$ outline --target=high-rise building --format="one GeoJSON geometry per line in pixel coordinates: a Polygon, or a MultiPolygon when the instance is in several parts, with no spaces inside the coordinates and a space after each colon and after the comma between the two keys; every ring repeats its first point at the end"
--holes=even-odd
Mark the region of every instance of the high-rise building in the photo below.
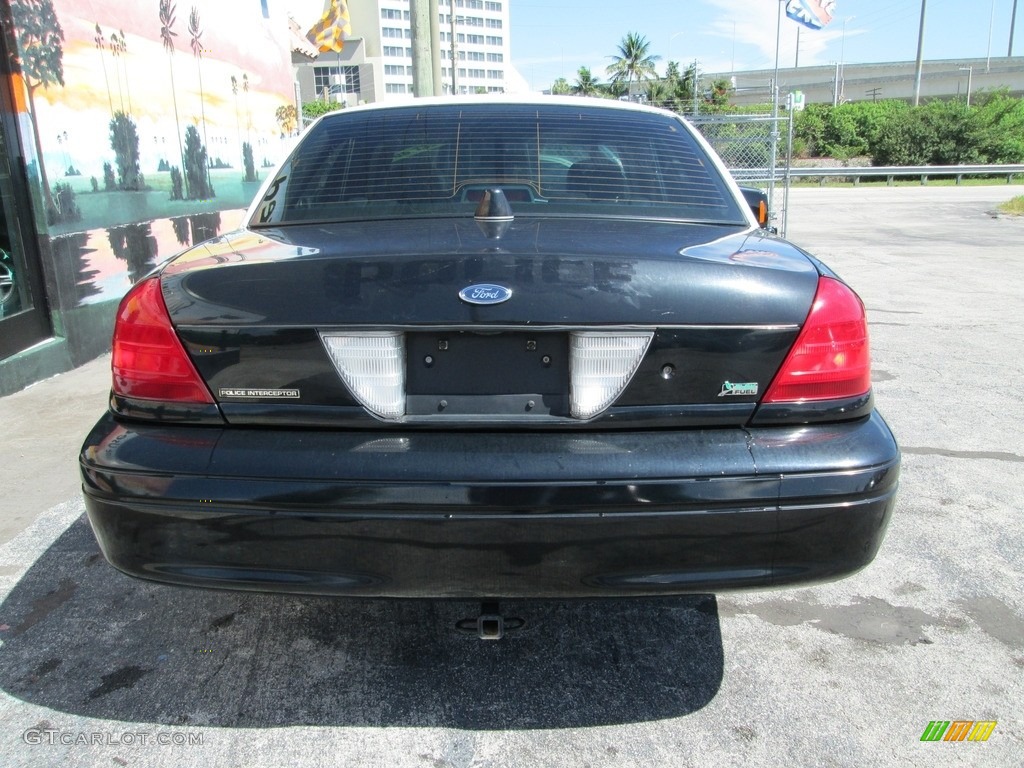
{"type": "MultiPolygon", "coordinates": [[[[350,104],[410,98],[413,94],[412,38],[409,0],[377,0],[349,3],[352,34],[341,53],[322,53],[314,59],[296,54],[297,75],[303,102],[321,97],[350,104]]],[[[441,66],[441,94],[500,93],[510,90],[510,85],[520,81],[511,66],[509,0],[439,0],[439,18],[441,66]]]]}

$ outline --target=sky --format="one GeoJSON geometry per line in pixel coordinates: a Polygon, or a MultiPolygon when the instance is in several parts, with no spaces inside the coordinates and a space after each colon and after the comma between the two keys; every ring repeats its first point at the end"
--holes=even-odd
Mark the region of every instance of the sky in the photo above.
{"type": "MultiPolygon", "coordinates": [[[[651,53],[661,57],[657,69],[662,74],[669,59],[687,64],[698,59],[700,71],[712,73],[773,68],[775,63],[778,0],[580,0],[505,0],[510,3],[512,62],[533,91],[548,88],[560,76],[573,83],[579,66],[587,66],[602,83],[608,79],[604,72],[624,35],[634,31],[648,38],[651,53]]],[[[925,59],[963,59],[1007,56],[1013,0],[837,0],[834,19],[825,29],[813,32],[782,16],[780,66],[791,67],[796,63],[799,28],[799,66],[822,65],[834,62],[863,63],[915,60],[922,3],[926,1],[925,59]]],[[[323,6],[323,0],[283,0],[300,24],[313,25],[323,6]]],[[[1024,0],[1019,0],[1014,43],[1014,55],[1024,56],[1024,0]]]]}

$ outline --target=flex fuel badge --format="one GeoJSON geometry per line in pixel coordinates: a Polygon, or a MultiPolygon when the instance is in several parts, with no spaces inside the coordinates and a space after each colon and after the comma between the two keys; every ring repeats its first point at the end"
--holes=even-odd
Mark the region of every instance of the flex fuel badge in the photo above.
{"type": "Polygon", "coordinates": [[[757,382],[745,383],[736,383],[725,381],[723,384],[722,389],[718,396],[723,397],[757,396],[759,390],[759,385],[757,382]]]}

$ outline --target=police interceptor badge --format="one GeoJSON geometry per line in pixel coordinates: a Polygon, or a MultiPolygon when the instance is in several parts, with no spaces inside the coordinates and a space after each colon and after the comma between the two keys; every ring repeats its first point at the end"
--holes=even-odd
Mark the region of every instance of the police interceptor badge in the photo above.
{"type": "Polygon", "coordinates": [[[270,389],[248,388],[221,388],[219,391],[219,398],[265,399],[300,399],[300,390],[296,389],[270,389]]]}

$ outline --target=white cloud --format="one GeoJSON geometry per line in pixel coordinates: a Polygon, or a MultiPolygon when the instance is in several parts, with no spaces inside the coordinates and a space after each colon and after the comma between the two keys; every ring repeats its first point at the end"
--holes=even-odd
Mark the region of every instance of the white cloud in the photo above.
{"type": "MultiPolygon", "coordinates": [[[[743,3],[741,11],[736,0],[704,0],[707,4],[721,9],[722,14],[707,26],[705,33],[736,42],[736,70],[774,68],[776,57],[776,31],[781,3],[776,0],[764,0],[743,3]]],[[[801,66],[820,64],[836,59],[839,55],[824,56],[830,42],[840,40],[843,35],[842,17],[836,17],[827,28],[822,30],[810,30],[787,18],[783,10],[779,35],[779,67],[792,67],[795,60],[797,40],[799,29],[800,57],[801,66]]],[[[846,36],[851,37],[862,32],[847,25],[846,36]]]]}

